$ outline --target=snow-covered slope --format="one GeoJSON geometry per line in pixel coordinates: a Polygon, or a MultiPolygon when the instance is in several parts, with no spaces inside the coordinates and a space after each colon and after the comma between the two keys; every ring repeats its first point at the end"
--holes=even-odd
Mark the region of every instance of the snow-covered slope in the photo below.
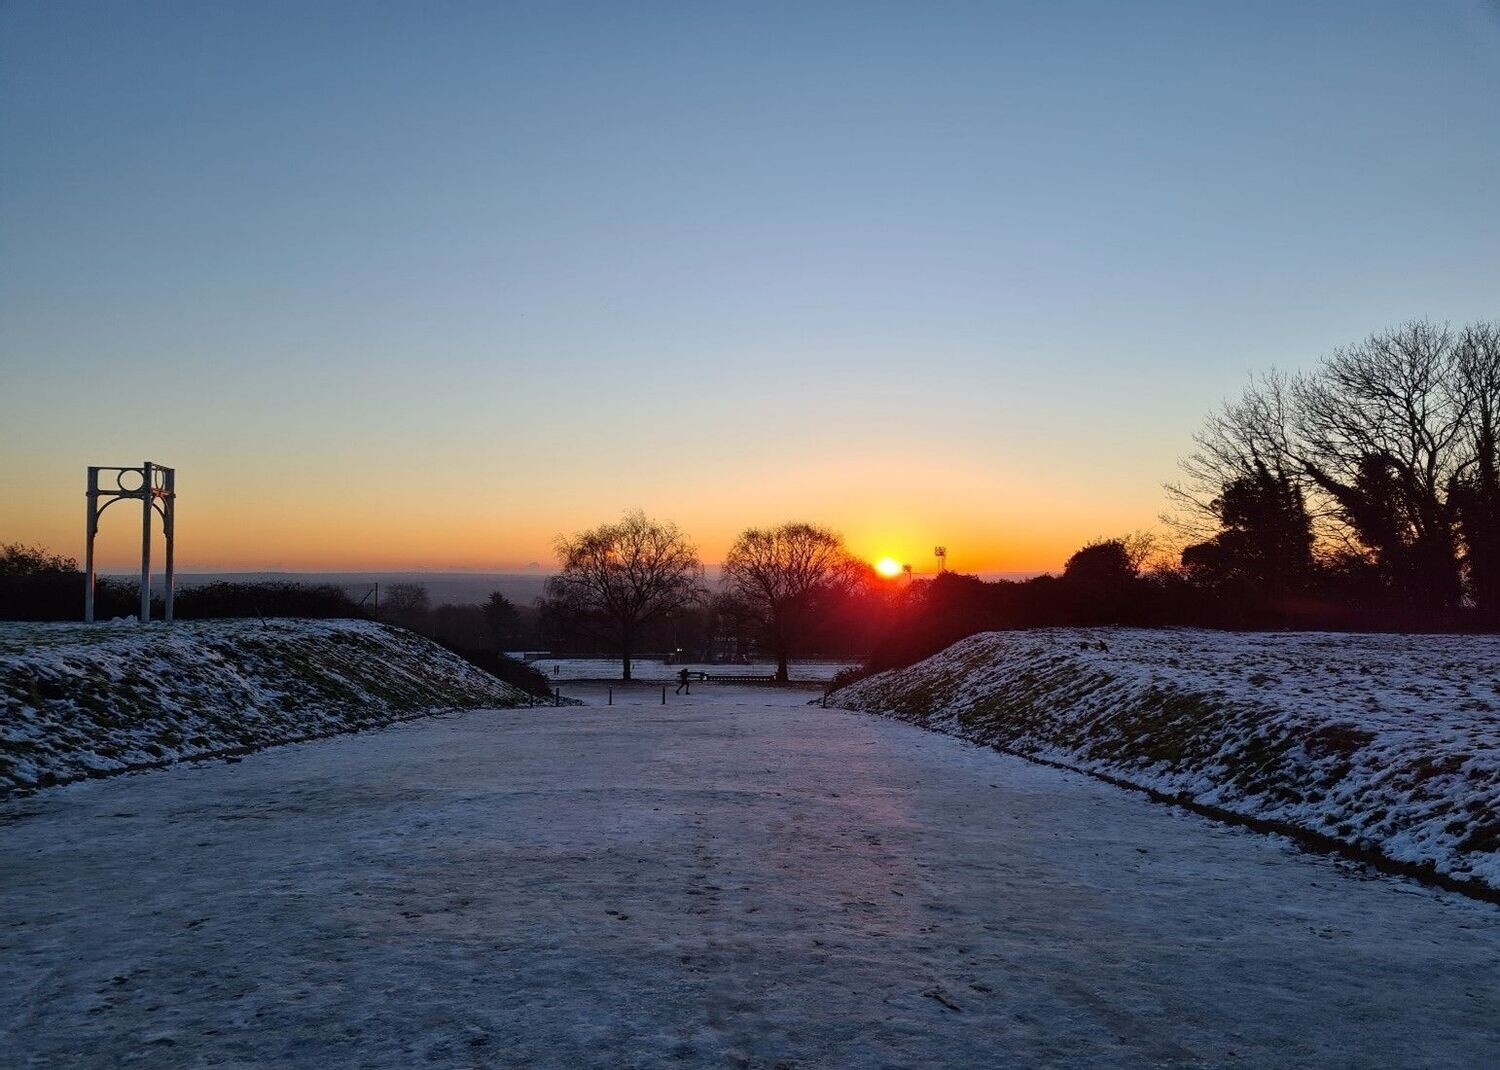
{"type": "Polygon", "coordinates": [[[524,694],[415,634],[366,621],[199,621],[141,627],[134,625],[0,624],[0,793],[194,757],[255,749],[272,744],[359,730],[446,709],[519,706],[531,700],[524,694]]]}
{"type": "Polygon", "coordinates": [[[1207,806],[1323,836],[1461,881],[1500,889],[1500,638],[1490,636],[1228,633],[1191,630],[1060,629],[977,634],[910,668],[878,674],[833,693],[828,704],[886,714],[968,739],[1101,774],[1207,806]]]}

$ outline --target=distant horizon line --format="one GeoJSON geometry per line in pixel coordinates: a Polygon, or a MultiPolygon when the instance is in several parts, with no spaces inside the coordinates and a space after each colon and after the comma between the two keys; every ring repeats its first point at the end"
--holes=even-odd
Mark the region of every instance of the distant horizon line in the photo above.
{"type": "MultiPolygon", "coordinates": [[[[175,569],[176,580],[199,577],[339,576],[368,578],[421,576],[545,578],[556,574],[556,568],[469,569],[449,568],[321,569],[317,568],[234,568],[218,569],[195,566],[189,569],[175,569]]],[[[1056,573],[1057,569],[976,570],[946,569],[946,571],[982,578],[1027,578],[1056,573]]],[[[132,578],[139,574],[138,568],[100,567],[97,572],[101,576],[132,578]]],[[[938,569],[912,572],[915,577],[929,577],[939,575],[938,569]]],[[[160,566],[154,562],[153,580],[160,580],[160,566]]],[[[718,572],[721,564],[704,566],[706,572],[718,572]]]]}

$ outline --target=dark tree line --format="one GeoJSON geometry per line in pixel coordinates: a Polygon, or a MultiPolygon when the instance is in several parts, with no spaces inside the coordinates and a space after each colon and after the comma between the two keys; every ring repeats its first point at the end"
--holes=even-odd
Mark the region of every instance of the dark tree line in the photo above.
{"type": "MultiPolygon", "coordinates": [[[[338,586],[281,582],[240,583],[223,581],[177,589],[174,601],[174,615],[181,619],[272,617],[320,618],[369,618],[370,610],[354,600],[338,586]]],[[[0,545],[0,620],[78,621],[83,603],[85,578],[75,559],[20,544],[0,545]]],[[[111,577],[98,577],[95,586],[96,614],[101,621],[123,616],[133,618],[139,613],[139,583],[111,577]]],[[[153,599],[153,611],[159,620],[163,608],[160,596],[153,599]]]]}
{"type": "Polygon", "coordinates": [[[505,652],[525,649],[531,636],[527,617],[499,591],[493,591],[482,604],[432,604],[427,588],[419,583],[400,583],[382,588],[376,616],[382,621],[426,636],[477,666],[509,683],[542,697],[550,693],[550,683],[542,673],[505,652]]]}
{"type": "Polygon", "coordinates": [[[1153,541],[1141,535],[1094,541],[1071,555],[1060,575],[1044,575],[1021,581],[986,581],[974,576],[944,571],[931,580],[917,581],[901,590],[886,628],[872,648],[863,670],[869,672],[907,665],[938,652],[958,640],[982,631],[1042,627],[1124,625],[1148,627],[1199,622],[1194,592],[1177,570],[1147,566],[1153,550],[1153,541]]]}

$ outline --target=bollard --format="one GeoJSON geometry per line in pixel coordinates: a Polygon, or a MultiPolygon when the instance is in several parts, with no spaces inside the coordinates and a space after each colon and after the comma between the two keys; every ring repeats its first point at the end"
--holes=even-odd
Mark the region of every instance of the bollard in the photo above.
{"type": "Polygon", "coordinates": [[[533,692],[529,695],[530,703],[530,708],[535,708],[535,702],[536,696],[533,692]]]}
{"type": "Polygon", "coordinates": [[[661,693],[661,704],[664,705],[666,704],[666,689],[663,685],[661,693]]]}
{"type": "Polygon", "coordinates": [[[608,690],[608,696],[607,705],[612,706],[612,686],[608,690]]]}
{"type": "Polygon", "coordinates": [[[560,706],[560,688],[556,688],[558,689],[554,689],[554,706],[560,706]]]}

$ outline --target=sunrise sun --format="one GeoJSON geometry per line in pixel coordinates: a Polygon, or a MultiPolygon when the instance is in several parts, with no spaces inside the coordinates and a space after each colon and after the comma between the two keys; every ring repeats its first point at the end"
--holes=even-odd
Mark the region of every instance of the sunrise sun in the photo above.
{"type": "Polygon", "coordinates": [[[901,573],[903,568],[902,564],[896,560],[888,556],[882,558],[876,562],[874,567],[879,574],[888,578],[893,578],[901,573]]]}

